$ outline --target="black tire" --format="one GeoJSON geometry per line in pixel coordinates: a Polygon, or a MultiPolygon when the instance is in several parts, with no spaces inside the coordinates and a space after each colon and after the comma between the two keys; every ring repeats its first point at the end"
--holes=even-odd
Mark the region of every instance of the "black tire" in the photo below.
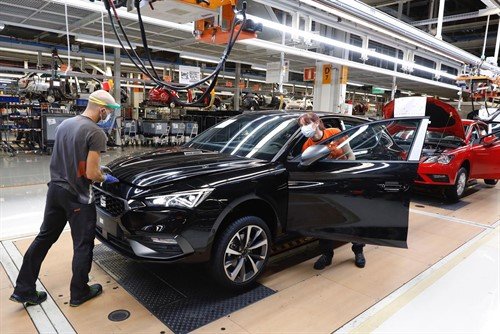
{"type": "Polygon", "coordinates": [[[493,186],[497,184],[498,180],[494,179],[484,179],[484,183],[488,185],[492,185],[493,186]]]}
{"type": "Polygon", "coordinates": [[[227,289],[232,290],[240,290],[248,288],[253,285],[264,270],[269,257],[270,251],[271,234],[268,226],[261,218],[253,216],[246,216],[236,220],[228,225],[222,233],[216,240],[213,249],[210,265],[211,274],[217,283],[227,289]],[[250,240],[247,239],[247,232],[250,231],[250,240]],[[260,246],[254,249],[248,247],[260,246]]]}
{"type": "Polygon", "coordinates": [[[462,167],[457,172],[456,180],[454,185],[446,188],[444,192],[445,195],[447,199],[451,202],[458,202],[459,200],[463,195],[467,186],[468,176],[468,172],[466,168],[462,167]]]}

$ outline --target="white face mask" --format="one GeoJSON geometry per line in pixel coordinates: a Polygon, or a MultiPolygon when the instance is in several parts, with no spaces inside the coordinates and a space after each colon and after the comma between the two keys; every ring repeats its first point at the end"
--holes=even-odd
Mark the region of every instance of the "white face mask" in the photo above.
{"type": "Polygon", "coordinates": [[[312,138],[314,135],[316,131],[313,127],[313,123],[310,123],[310,124],[302,126],[301,129],[302,134],[306,137],[308,138],[312,138]]]}
{"type": "Polygon", "coordinates": [[[106,123],[110,120],[111,116],[111,113],[106,113],[107,117],[106,115],[105,120],[104,118],[103,120],[101,116],[101,121],[98,122],[101,123],[106,123]]]}

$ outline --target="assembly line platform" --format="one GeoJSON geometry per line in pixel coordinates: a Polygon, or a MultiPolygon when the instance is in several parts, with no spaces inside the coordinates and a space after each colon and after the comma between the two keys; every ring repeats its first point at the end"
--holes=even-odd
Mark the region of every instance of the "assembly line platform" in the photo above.
{"type": "MultiPolygon", "coordinates": [[[[474,289],[474,299],[491,298],[494,280],[499,278],[498,268],[500,204],[500,186],[488,187],[481,183],[468,190],[469,194],[456,204],[446,204],[439,199],[420,196],[411,204],[408,250],[367,245],[364,252],[368,263],[364,269],[356,268],[349,244],[336,248],[333,265],[322,271],[315,271],[312,266],[318,253],[316,243],[308,243],[270,259],[270,265],[256,287],[248,291],[237,293],[224,291],[212,282],[203,266],[143,264],[125,258],[96,241],[90,282],[103,284],[103,294],[95,299],[76,308],[69,307],[69,284],[71,276],[72,243],[70,233],[65,231],[46,257],[40,273],[39,288],[49,292],[49,300],[40,306],[24,307],[8,300],[24,253],[35,236],[3,240],[1,249],[1,333],[67,332],[86,333],[133,332],[156,333],[291,333],[371,332],[387,323],[425,295],[427,291],[484,249],[492,251],[483,269],[479,268],[474,274],[482,279],[482,283],[464,282],[463,290],[474,289]],[[493,273],[484,273],[480,271],[489,269],[493,273]]],[[[441,307],[437,299],[414,317],[414,322],[423,324],[436,307],[441,307]]],[[[462,305],[470,320],[483,311],[475,306],[462,305]]]]}

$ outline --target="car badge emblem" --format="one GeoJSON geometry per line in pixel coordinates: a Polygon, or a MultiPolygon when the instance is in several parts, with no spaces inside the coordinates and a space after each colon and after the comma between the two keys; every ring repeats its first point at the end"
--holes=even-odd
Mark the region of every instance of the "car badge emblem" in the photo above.
{"type": "Polygon", "coordinates": [[[105,209],[106,205],[106,198],[105,196],[101,196],[100,199],[100,203],[101,207],[104,207],[105,209]]]}

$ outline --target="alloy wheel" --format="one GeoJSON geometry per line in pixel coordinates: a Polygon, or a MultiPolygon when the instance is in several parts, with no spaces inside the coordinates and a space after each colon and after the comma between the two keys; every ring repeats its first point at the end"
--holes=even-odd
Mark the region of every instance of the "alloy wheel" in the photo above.
{"type": "Polygon", "coordinates": [[[461,173],[458,178],[457,183],[457,195],[460,196],[464,192],[466,184],[466,175],[465,173],[461,173]]]}
{"type": "Polygon", "coordinates": [[[268,237],[265,231],[260,227],[256,225],[248,225],[239,230],[231,239],[226,248],[224,256],[224,267],[225,273],[230,280],[236,283],[244,283],[250,280],[261,271],[267,257],[268,247],[268,237]]]}

